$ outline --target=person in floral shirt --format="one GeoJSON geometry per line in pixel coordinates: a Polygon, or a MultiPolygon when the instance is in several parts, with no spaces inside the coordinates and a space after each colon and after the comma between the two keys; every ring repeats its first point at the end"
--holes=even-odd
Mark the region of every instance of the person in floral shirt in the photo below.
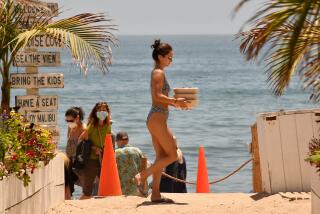
{"type": "Polygon", "coordinates": [[[121,184],[122,194],[127,195],[134,195],[139,196],[140,194],[137,189],[137,185],[133,182],[133,177],[142,170],[142,159],[144,157],[140,149],[136,147],[131,146],[129,143],[129,138],[127,132],[118,132],[116,136],[117,149],[115,151],[117,166],[120,180],[121,184]]]}

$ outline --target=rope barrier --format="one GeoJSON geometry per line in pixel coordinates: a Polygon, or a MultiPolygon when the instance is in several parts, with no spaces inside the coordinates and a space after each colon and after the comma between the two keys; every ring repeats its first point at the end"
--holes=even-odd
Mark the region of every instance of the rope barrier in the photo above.
{"type": "Polygon", "coordinates": [[[178,182],[189,184],[193,185],[197,185],[196,184],[195,182],[191,182],[180,179],[177,178],[167,174],[168,173],[162,172],[162,175],[178,182]]]}
{"type": "MultiPolygon", "coordinates": [[[[230,173],[226,176],[222,178],[215,181],[209,182],[209,184],[215,184],[225,180],[233,175],[239,171],[245,166],[253,160],[254,159],[250,159],[248,160],[241,165],[235,170],[230,173]]],[[[196,185],[196,182],[191,182],[180,179],[177,178],[167,174],[168,173],[162,172],[162,175],[178,182],[194,185],[196,185]]]]}

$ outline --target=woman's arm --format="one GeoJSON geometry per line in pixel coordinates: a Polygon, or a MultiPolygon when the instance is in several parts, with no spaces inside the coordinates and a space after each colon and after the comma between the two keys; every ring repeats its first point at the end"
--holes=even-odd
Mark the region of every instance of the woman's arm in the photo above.
{"type": "Polygon", "coordinates": [[[153,71],[152,80],[152,93],[153,99],[154,101],[170,105],[175,107],[179,107],[183,109],[185,109],[187,108],[187,104],[185,99],[183,98],[173,98],[169,97],[162,93],[162,90],[164,82],[164,75],[163,71],[157,69],[153,71]]]}
{"type": "Polygon", "coordinates": [[[153,100],[156,102],[158,102],[170,105],[175,105],[176,101],[178,101],[174,98],[171,98],[162,93],[162,90],[164,82],[164,75],[163,71],[159,70],[155,70],[153,71],[152,80],[152,92],[153,100]]]}

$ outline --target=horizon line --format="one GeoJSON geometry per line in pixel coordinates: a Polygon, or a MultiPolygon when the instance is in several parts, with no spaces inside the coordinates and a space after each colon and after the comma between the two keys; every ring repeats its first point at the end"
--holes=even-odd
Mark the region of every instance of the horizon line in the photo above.
{"type": "Polygon", "coordinates": [[[153,34],[149,33],[143,34],[139,34],[123,33],[116,34],[118,33],[114,33],[114,35],[121,36],[234,36],[238,33],[207,33],[200,34],[184,33],[178,34],[174,33],[172,34],[168,34],[158,33],[160,34],[155,33],[153,34]]]}

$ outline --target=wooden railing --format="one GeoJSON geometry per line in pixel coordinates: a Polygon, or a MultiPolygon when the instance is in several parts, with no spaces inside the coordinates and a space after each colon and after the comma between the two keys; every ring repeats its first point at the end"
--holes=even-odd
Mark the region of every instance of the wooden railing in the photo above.
{"type": "Polygon", "coordinates": [[[312,210],[312,214],[319,214],[320,212],[320,173],[316,171],[315,167],[311,176],[311,192],[312,210]]]}
{"type": "Polygon", "coordinates": [[[64,163],[62,157],[55,157],[49,164],[45,166],[35,170],[31,177],[31,181],[27,187],[23,187],[23,182],[17,179],[15,175],[11,175],[0,182],[0,214],[15,214],[19,213],[28,214],[42,214],[47,212],[51,208],[56,206],[64,201],[64,163]]]}

